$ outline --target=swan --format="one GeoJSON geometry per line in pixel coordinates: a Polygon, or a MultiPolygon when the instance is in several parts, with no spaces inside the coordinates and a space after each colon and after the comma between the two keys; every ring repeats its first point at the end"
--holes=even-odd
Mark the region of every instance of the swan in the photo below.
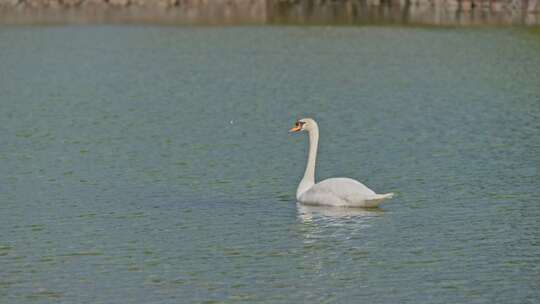
{"type": "Polygon", "coordinates": [[[296,198],[298,202],[308,205],[318,205],[348,207],[365,207],[369,208],[379,206],[385,199],[393,197],[393,193],[381,194],[376,194],[375,192],[356,180],[348,178],[331,178],[315,183],[315,172],[316,158],[319,136],[319,131],[318,126],[315,120],[310,118],[304,118],[296,121],[295,126],[288,131],[292,133],[303,131],[307,131],[309,136],[309,148],[307,164],[304,175],[297,189],[296,198]]]}

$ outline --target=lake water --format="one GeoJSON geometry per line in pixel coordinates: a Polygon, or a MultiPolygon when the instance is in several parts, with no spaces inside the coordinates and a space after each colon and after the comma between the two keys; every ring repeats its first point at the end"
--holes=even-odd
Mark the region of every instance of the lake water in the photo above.
{"type": "Polygon", "coordinates": [[[59,27],[1,27],[0,37],[0,301],[4,303],[536,303],[540,298],[540,35],[525,29],[382,27],[226,27],[63,26],[59,27]],[[307,137],[286,133],[298,117],[316,117],[322,132],[317,177],[347,176],[358,179],[379,193],[396,192],[396,196],[376,210],[319,208],[296,205],[295,191],[306,164],[307,137]]]}

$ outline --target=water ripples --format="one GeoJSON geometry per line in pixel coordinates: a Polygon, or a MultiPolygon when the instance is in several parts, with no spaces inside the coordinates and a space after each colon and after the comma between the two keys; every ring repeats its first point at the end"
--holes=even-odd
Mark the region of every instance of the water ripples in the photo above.
{"type": "Polygon", "coordinates": [[[359,303],[521,303],[538,298],[538,220],[539,216],[537,171],[539,136],[537,93],[538,41],[516,29],[460,29],[312,27],[272,28],[155,28],[89,27],[5,28],[0,31],[0,69],[0,82],[2,117],[0,144],[0,253],[0,297],[9,302],[140,302],[359,303]],[[316,116],[322,130],[317,177],[348,176],[358,179],[378,192],[396,192],[396,197],[374,210],[301,206],[295,203],[294,193],[305,164],[306,138],[286,134],[291,122],[303,116],[316,116]]]}

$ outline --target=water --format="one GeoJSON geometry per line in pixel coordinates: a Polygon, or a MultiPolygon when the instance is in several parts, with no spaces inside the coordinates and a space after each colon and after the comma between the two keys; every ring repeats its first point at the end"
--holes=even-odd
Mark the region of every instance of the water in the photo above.
{"type": "Polygon", "coordinates": [[[538,166],[540,162],[540,37],[525,29],[449,29],[382,27],[192,27],[66,26],[62,27],[0,27],[0,298],[2,303],[528,303],[540,300],[540,211],[538,166]],[[287,134],[296,118],[314,116],[322,129],[317,177],[347,176],[359,179],[377,192],[395,192],[397,196],[377,210],[355,210],[306,207],[296,204],[294,194],[306,161],[307,137],[287,134]]]}

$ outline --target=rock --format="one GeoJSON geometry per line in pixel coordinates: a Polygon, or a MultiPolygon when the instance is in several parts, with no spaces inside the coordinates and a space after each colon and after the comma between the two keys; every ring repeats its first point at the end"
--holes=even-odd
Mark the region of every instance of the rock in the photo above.
{"type": "Polygon", "coordinates": [[[72,7],[73,7],[81,5],[82,1],[83,0],[63,0],[61,1],[63,6],[72,7]]]}
{"type": "Polygon", "coordinates": [[[109,2],[111,5],[120,6],[128,6],[130,4],[130,0],[109,0],[109,2]]]}
{"type": "Polygon", "coordinates": [[[540,1],[536,0],[529,0],[528,3],[528,9],[527,9],[529,13],[531,13],[540,12],[540,1]]]}
{"type": "Polygon", "coordinates": [[[148,4],[146,0],[131,0],[131,4],[133,5],[140,6],[144,6],[148,4]]]}
{"type": "Polygon", "coordinates": [[[86,6],[107,5],[107,2],[104,0],[84,0],[82,3],[83,6],[86,6]]]}
{"type": "Polygon", "coordinates": [[[19,4],[21,2],[18,0],[0,0],[0,7],[3,6],[15,6],[19,4]]]}
{"type": "Polygon", "coordinates": [[[62,3],[61,5],[60,0],[49,0],[48,2],[48,6],[52,8],[58,8],[62,6],[62,3]]]}
{"type": "Polygon", "coordinates": [[[24,4],[29,6],[32,7],[37,7],[35,8],[43,6],[43,4],[44,4],[42,0],[27,0],[23,2],[24,4]]]}

